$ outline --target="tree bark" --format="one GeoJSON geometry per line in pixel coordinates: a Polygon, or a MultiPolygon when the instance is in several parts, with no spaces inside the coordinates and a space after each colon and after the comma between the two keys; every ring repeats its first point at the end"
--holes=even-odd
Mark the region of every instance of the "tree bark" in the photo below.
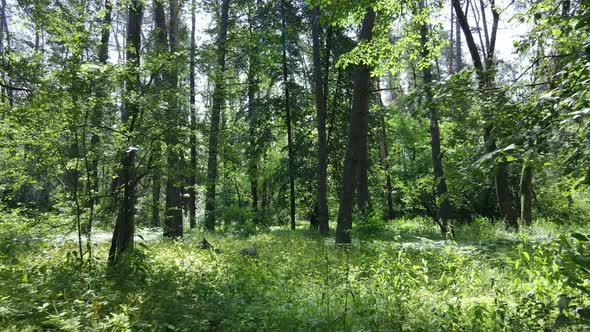
{"type": "MultiPolygon", "coordinates": [[[[158,140],[154,145],[152,153],[152,161],[155,166],[152,175],[152,220],[151,222],[153,227],[165,226],[161,224],[160,216],[162,177],[162,169],[160,165],[162,154],[162,143],[158,140]]],[[[163,3],[164,0],[153,0],[154,16],[154,23],[156,32],[155,45],[155,53],[159,56],[168,52],[168,42],[166,20],[165,9],[163,3]]],[[[154,82],[156,86],[163,86],[163,76],[161,72],[157,72],[152,74],[155,75],[154,82]]],[[[158,97],[163,98],[163,94],[160,90],[158,97]]]]}
{"type": "Polygon", "coordinates": [[[294,165],[294,156],[292,132],[292,124],[290,102],[289,76],[287,52],[287,26],[286,9],[285,0],[281,0],[281,18],[282,30],[281,34],[282,44],[282,66],[283,74],[284,96],[285,118],[287,130],[288,158],[288,172],[290,191],[290,226],[293,231],[296,227],[295,212],[295,188],[294,165]]]}
{"type": "MultiPolygon", "coordinates": [[[[117,219],[109,252],[108,260],[109,266],[115,266],[119,260],[120,255],[124,252],[133,248],[134,242],[133,243],[135,221],[134,218],[135,212],[136,190],[135,161],[136,148],[132,146],[132,142],[130,138],[127,139],[129,146],[122,156],[120,163],[121,170],[120,174],[123,191],[123,198],[121,202],[117,219]]],[[[141,25],[143,10],[142,0],[132,0],[129,5],[128,12],[127,34],[126,38],[127,42],[126,60],[129,73],[126,77],[125,88],[127,96],[139,95],[140,89],[140,73],[139,68],[140,62],[141,40],[141,25]]],[[[126,137],[130,137],[134,130],[135,121],[139,111],[139,102],[133,98],[126,100],[121,116],[121,120],[127,133],[126,137]]]]}
{"type": "Polygon", "coordinates": [[[460,72],[463,68],[462,44],[461,31],[461,25],[459,19],[455,18],[455,65],[453,73],[454,72],[460,72]]]}
{"type": "MultiPolygon", "coordinates": [[[[448,198],[448,194],[446,182],[444,175],[440,137],[440,132],[437,108],[433,101],[433,96],[431,88],[432,80],[431,65],[422,69],[423,80],[425,95],[425,103],[430,112],[431,155],[434,174],[434,181],[436,188],[436,200],[437,210],[434,217],[441,229],[441,233],[446,237],[449,232],[449,224],[451,216],[451,207],[448,198]]],[[[421,53],[423,59],[427,59],[431,56],[427,43],[428,29],[425,23],[420,27],[421,43],[422,50],[421,53]]],[[[423,3],[421,0],[420,4],[423,8],[423,3]]]]}
{"type": "Polygon", "coordinates": [[[521,214],[520,218],[523,225],[530,226],[532,222],[532,204],[533,188],[532,184],[533,174],[533,166],[530,160],[528,158],[524,161],[523,165],[520,182],[520,198],[521,214]]]}
{"type": "Polygon", "coordinates": [[[248,173],[250,180],[250,191],[252,208],[256,219],[258,208],[258,168],[259,152],[257,147],[256,118],[257,103],[256,98],[259,89],[257,81],[256,72],[258,69],[259,36],[257,35],[259,14],[258,9],[259,4],[257,0],[256,6],[255,17],[249,19],[249,23],[250,35],[255,37],[254,47],[249,50],[249,64],[247,77],[248,85],[247,96],[248,94],[248,111],[249,139],[248,154],[249,158],[248,173]]]}
{"type": "MultiPolygon", "coordinates": [[[[485,56],[486,67],[484,69],[484,64],[478,52],[469,24],[460,4],[460,0],[452,0],[452,4],[462,29],[476,70],[480,88],[489,88],[493,86],[494,76],[493,60],[494,56],[496,38],[499,19],[499,14],[495,8],[495,4],[493,0],[491,2],[493,21],[492,30],[489,45],[488,52],[485,56]]],[[[509,226],[518,230],[518,219],[516,211],[514,208],[513,199],[509,184],[508,163],[500,161],[494,169],[494,176],[497,198],[500,209],[509,226]]],[[[485,122],[483,132],[484,143],[486,152],[489,153],[496,151],[496,140],[492,135],[494,127],[493,123],[487,119],[489,110],[485,109],[483,110],[485,122]]]]}
{"type": "MultiPolygon", "coordinates": [[[[327,194],[327,153],[326,130],[326,102],[325,95],[327,91],[325,90],[324,79],[322,75],[322,67],[320,51],[320,10],[319,6],[314,6],[312,14],[312,30],[313,58],[316,107],[318,138],[318,162],[317,221],[319,226],[320,234],[325,235],[329,234],[327,194]]],[[[328,67],[323,69],[328,72],[328,67]]],[[[326,53],[326,57],[330,56],[326,53]]]]}
{"type": "Polygon", "coordinates": [[[214,231],[215,227],[216,199],[217,163],[220,118],[225,96],[225,80],[224,76],[226,61],[226,43],[228,27],[229,5],[229,0],[223,0],[221,8],[221,18],[220,27],[217,40],[217,65],[214,78],[215,79],[209,137],[209,145],[206,192],[205,223],[205,229],[209,231],[214,231]]]}
{"type": "MultiPolygon", "coordinates": [[[[167,130],[165,134],[166,147],[166,158],[167,168],[164,225],[164,229],[163,236],[168,237],[175,238],[183,236],[182,195],[182,187],[183,177],[181,173],[181,150],[178,130],[180,126],[180,115],[176,93],[178,85],[178,67],[174,66],[169,72],[166,72],[167,90],[165,94],[168,101],[168,106],[165,111],[165,117],[167,126],[167,130]]],[[[179,8],[177,0],[169,0],[169,4],[170,16],[168,34],[169,48],[169,54],[175,54],[179,48],[178,40],[179,28],[179,8]]]]}
{"type": "MultiPolygon", "coordinates": [[[[353,81],[354,86],[353,97],[353,107],[350,116],[350,127],[348,145],[346,155],[344,162],[342,184],[339,207],[338,222],[336,230],[336,244],[346,244],[351,242],[352,220],[353,203],[356,184],[356,169],[358,164],[359,154],[361,149],[360,144],[362,137],[367,135],[366,128],[362,123],[368,123],[369,104],[370,92],[370,74],[371,68],[366,64],[357,64],[355,70],[353,81]]],[[[369,6],[362,23],[362,28],[359,37],[359,41],[368,41],[372,39],[372,32],[375,20],[375,12],[369,6]]]]}
{"type": "MultiPolygon", "coordinates": [[[[388,151],[387,138],[387,130],[385,121],[384,110],[384,106],[382,98],[380,92],[377,92],[377,102],[380,108],[379,116],[380,128],[379,142],[380,148],[380,155],[381,163],[383,170],[385,174],[386,182],[385,187],[386,191],[387,207],[387,212],[386,216],[387,220],[393,220],[395,217],[393,202],[393,190],[391,178],[389,171],[388,151]]],[[[379,80],[377,80],[377,90],[380,90],[379,80]]]]}
{"type": "Polygon", "coordinates": [[[191,5],[191,37],[190,60],[190,93],[189,105],[190,109],[190,131],[191,129],[189,145],[190,143],[190,171],[188,172],[189,180],[188,182],[189,186],[189,225],[192,230],[196,227],[196,195],[195,191],[197,166],[197,155],[196,146],[197,142],[196,129],[196,107],[195,96],[196,92],[195,81],[195,60],[196,42],[195,38],[196,28],[196,5],[195,0],[192,0],[191,5]]]}

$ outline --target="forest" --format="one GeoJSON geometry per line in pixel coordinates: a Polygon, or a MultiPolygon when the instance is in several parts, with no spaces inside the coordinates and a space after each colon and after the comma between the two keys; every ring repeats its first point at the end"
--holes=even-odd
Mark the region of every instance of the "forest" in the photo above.
{"type": "Polygon", "coordinates": [[[590,331],[590,1],[579,0],[0,0],[0,330],[11,331],[590,331]]]}

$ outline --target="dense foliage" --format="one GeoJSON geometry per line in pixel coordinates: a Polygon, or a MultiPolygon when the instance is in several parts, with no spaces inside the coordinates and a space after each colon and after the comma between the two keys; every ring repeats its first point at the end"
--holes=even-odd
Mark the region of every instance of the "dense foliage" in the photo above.
{"type": "Polygon", "coordinates": [[[518,235],[505,231],[501,225],[492,226],[487,219],[479,219],[472,225],[457,229],[457,243],[446,243],[429,219],[400,219],[379,232],[366,233],[350,248],[336,248],[322,238],[303,230],[291,231],[277,229],[250,237],[228,236],[209,236],[208,240],[221,252],[199,248],[200,234],[192,234],[182,242],[146,242],[130,258],[126,268],[117,272],[107,271],[104,256],[108,247],[101,243],[91,269],[79,271],[74,240],[41,241],[22,237],[38,235],[34,229],[14,228],[15,222],[4,222],[2,230],[2,245],[0,325],[3,329],[21,330],[39,328],[77,331],[84,328],[106,330],[325,330],[426,330],[517,331],[553,328],[571,328],[582,331],[590,322],[588,309],[590,282],[586,252],[590,243],[587,237],[579,233],[557,237],[553,235],[569,230],[544,221],[518,235]],[[259,252],[256,257],[244,257],[237,254],[245,246],[255,246],[259,252]]]}
{"type": "Polygon", "coordinates": [[[389,330],[583,330],[590,325],[589,245],[590,194],[590,3],[580,0],[404,0],[255,0],[0,0],[0,327],[7,329],[184,330],[389,330]]]}

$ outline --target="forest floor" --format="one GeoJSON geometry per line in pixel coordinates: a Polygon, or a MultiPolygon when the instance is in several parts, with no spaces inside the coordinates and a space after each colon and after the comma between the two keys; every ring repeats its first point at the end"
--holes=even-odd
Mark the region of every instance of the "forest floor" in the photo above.
{"type": "Polygon", "coordinates": [[[355,228],[353,245],[336,248],[332,238],[322,238],[307,230],[304,223],[295,231],[274,227],[269,231],[246,237],[226,233],[216,234],[190,233],[181,241],[162,240],[157,230],[140,230],[141,242],[136,251],[116,273],[105,268],[110,232],[97,232],[91,263],[80,268],[75,237],[42,237],[32,228],[3,224],[0,228],[0,330],[91,330],[186,331],[209,330],[245,331],[345,330],[358,331],[432,331],[523,331],[553,328],[576,331],[588,331],[590,296],[589,255],[588,229],[561,227],[546,221],[540,221],[518,233],[505,230],[502,225],[479,219],[470,225],[458,227],[455,241],[445,241],[428,219],[400,219],[389,224],[355,228]],[[221,253],[200,248],[199,243],[205,237],[221,253]],[[240,256],[240,249],[255,247],[258,255],[250,257],[240,256]]]}

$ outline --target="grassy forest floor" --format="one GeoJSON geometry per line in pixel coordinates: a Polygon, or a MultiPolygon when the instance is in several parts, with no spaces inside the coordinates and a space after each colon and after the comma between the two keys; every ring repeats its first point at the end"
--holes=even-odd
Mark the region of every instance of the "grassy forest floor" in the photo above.
{"type": "Polygon", "coordinates": [[[537,221],[534,226],[517,233],[505,231],[502,225],[479,219],[470,225],[458,227],[455,241],[444,241],[436,228],[428,219],[401,219],[389,224],[355,229],[353,246],[336,249],[331,238],[323,239],[306,230],[306,224],[293,231],[277,228],[248,237],[226,234],[206,235],[208,241],[223,252],[198,249],[204,234],[197,232],[188,234],[183,241],[165,241],[148,237],[128,259],[128,266],[115,273],[106,269],[107,240],[93,245],[93,264],[84,268],[79,267],[76,242],[69,239],[58,241],[39,230],[21,223],[3,222],[0,226],[0,330],[32,330],[51,329],[68,331],[89,330],[187,331],[210,330],[243,331],[309,331],[403,331],[519,331],[559,329],[577,331],[590,331],[590,275],[588,230],[574,226],[562,227],[547,221],[537,221]],[[240,249],[255,247],[258,254],[252,258],[239,255],[240,249]]]}

